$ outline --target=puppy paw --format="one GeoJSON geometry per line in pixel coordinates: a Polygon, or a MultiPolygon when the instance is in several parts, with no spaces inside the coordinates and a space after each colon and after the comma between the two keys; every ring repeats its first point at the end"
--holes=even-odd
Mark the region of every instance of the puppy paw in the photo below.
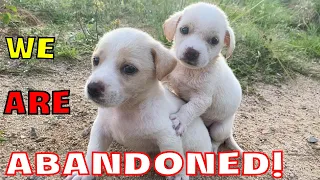
{"type": "Polygon", "coordinates": [[[168,180],[189,180],[189,177],[185,175],[181,175],[179,174],[175,176],[171,176],[165,178],[168,180]]]}
{"type": "Polygon", "coordinates": [[[172,120],[172,126],[174,130],[175,128],[176,133],[178,136],[182,136],[182,135],[186,130],[187,127],[182,123],[181,122],[179,119],[179,115],[178,117],[177,114],[171,114],[169,118],[172,120]]]}
{"type": "Polygon", "coordinates": [[[177,117],[177,114],[171,114],[169,118],[171,119],[173,126],[172,126],[175,130],[177,126],[178,127],[180,124],[180,122],[177,117]]]}
{"type": "Polygon", "coordinates": [[[81,176],[76,173],[75,173],[72,175],[67,176],[65,180],[95,180],[96,178],[92,176],[89,175],[85,176],[81,176]]]}

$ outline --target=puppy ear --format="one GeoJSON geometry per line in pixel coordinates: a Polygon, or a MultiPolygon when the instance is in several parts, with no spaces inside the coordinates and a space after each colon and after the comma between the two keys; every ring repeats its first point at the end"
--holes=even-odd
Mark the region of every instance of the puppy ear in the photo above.
{"type": "Polygon", "coordinates": [[[178,24],[180,20],[183,13],[180,11],[181,12],[177,12],[169,17],[164,23],[163,26],[164,34],[167,40],[170,42],[173,40],[176,30],[178,24]]]}
{"type": "Polygon", "coordinates": [[[230,58],[232,54],[234,49],[235,49],[235,36],[233,30],[229,25],[227,28],[227,29],[224,40],[224,42],[228,48],[227,51],[226,55],[226,59],[230,58]]]}
{"type": "Polygon", "coordinates": [[[171,52],[161,44],[159,43],[158,43],[151,49],[151,53],[154,61],[156,74],[157,79],[160,81],[170,73],[171,73],[176,66],[177,64],[177,60],[171,52]]]}

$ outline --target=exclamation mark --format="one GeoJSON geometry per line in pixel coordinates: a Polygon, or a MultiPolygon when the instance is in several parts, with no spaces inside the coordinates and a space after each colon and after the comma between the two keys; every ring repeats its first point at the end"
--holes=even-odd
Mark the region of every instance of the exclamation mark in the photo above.
{"type": "Polygon", "coordinates": [[[283,151],[274,151],[272,152],[273,158],[272,175],[273,178],[282,178],[283,176],[283,151]]]}

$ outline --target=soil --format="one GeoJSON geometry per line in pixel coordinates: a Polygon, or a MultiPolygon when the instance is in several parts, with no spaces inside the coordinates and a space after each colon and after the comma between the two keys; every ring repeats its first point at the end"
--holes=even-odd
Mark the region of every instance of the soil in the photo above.
{"type": "MultiPolygon", "coordinates": [[[[295,79],[279,86],[260,84],[254,85],[255,93],[248,93],[246,89],[243,90],[244,95],[241,107],[237,114],[234,131],[236,140],[245,151],[262,151],[271,156],[272,150],[284,150],[284,179],[293,180],[299,179],[304,180],[320,180],[320,143],[309,143],[308,139],[312,136],[320,139],[320,82],[304,76],[299,76],[295,79]]],[[[70,89],[71,93],[70,98],[71,115],[3,115],[0,119],[0,128],[4,133],[6,141],[0,142],[0,178],[5,179],[63,179],[59,175],[52,177],[7,177],[3,176],[11,151],[27,151],[33,164],[35,151],[50,151],[55,152],[61,156],[61,160],[65,160],[65,155],[70,151],[86,151],[89,131],[95,117],[97,109],[93,104],[84,98],[83,88],[86,80],[90,73],[91,67],[88,60],[87,62],[65,64],[57,62],[48,62],[38,65],[51,70],[47,71],[32,71],[28,73],[14,73],[7,71],[0,71],[0,103],[3,110],[8,91],[19,90],[23,92],[25,101],[28,90],[43,90],[48,91],[70,89]]],[[[190,179],[272,179],[270,170],[266,175],[255,177],[194,177],[190,179]]],[[[151,172],[143,177],[101,177],[97,179],[165,179],[151,172]]],[[[128,150],[114,142],[109,151],[128,151],[128,150]]],[[[20,69],[19,64],[15,68],[20,69]]]]}

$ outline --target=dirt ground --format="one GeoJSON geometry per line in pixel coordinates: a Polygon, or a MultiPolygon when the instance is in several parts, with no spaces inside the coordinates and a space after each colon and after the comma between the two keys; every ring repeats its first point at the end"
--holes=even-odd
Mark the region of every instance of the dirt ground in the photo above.
{"type": "MultiPolygon", "coordinates": [[[[237,115],[235,126],[235,138],[245,151],[263,151],[270,155],[273,150],[284,149],[284,179],[293,180],[299,179],[304,180],[320,180],[320,143],[308,143],[307,139],[311,136],[320,137],[320,82],[307,77],[299,76],[296,80],[288,82],[279,86],[260,84],[255,85],[255,93],[248,94],[246,89],[242,90],[244,94],[242,105],[237,115]]],[[[58,116],[46,115],[39,116],[15,115],[3,115],[0,119],[0,129],[4,131],[5,142],[0,143],[0,174],[4,173],[10,153],[14,151],[27,151],[33,162],[34,153],[38,151],[50,151],[58,153],[64,161],[67,151],[85,151],[88,143],[88,133],[95,116],[97,108],[83,97],[83,89],[86,79],[89,75],[91,67],[88,62],[75,64],[45,63],[51,69],[52,73],[32,72],[27,75],[15,75],[8,73],[0,73],[0,103],[3,110],[6,99],[7,92],[11,90],[22,90],[26,96],[28,90],[43,90],[48,91],[70,89],[71,93],[70,99],[71,114],[58,116]],[[30,132],[34,128],[36,134],[30,132]]],[[[190,179],[272,179],[270,171],[265,175],[258,177],[195,177],[190,179]]],[[[165,179],[157,176],[153,171],[143,177],[104,177],[98,179],[165,179]]],[[[61,179],[61,176],[49,177],[5,177],[1,175],[3,179],[61,179]]],[[[124,147],[114,143],[109,151],[127,151],[124,147]]]]}

